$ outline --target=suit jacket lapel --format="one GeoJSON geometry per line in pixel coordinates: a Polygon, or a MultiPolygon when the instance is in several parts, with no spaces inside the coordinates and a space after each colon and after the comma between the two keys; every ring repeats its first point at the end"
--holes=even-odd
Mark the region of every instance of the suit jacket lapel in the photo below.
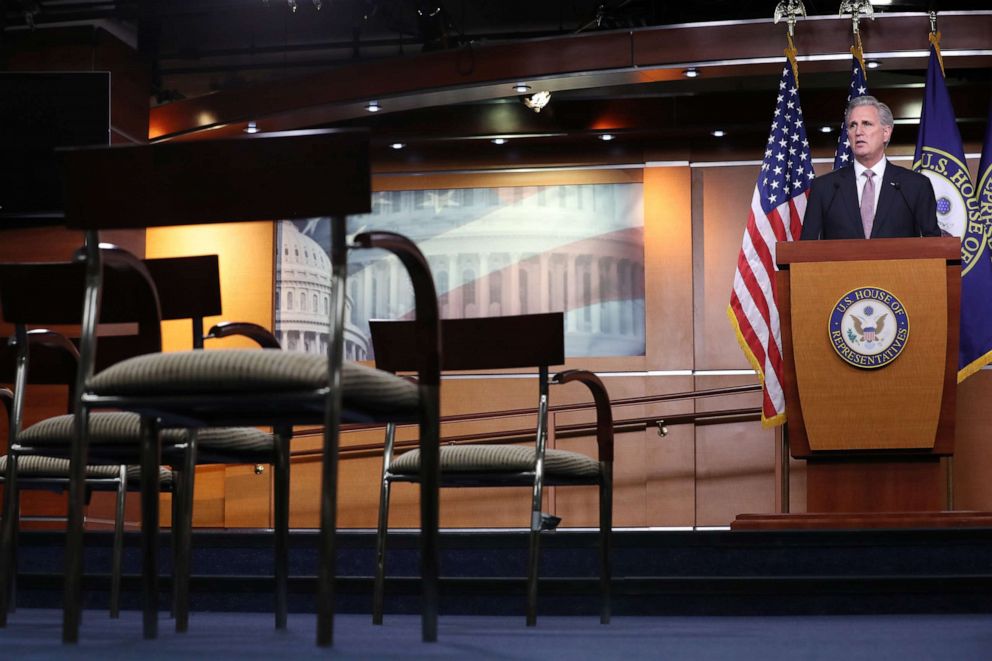
{"type": "Polygon", "coordinates": [[[853,165],[848,165],[840,170],[841,181],[841,188],[840,192],[842,196],[843,207],[848,218],[849,223],[863,233],[860,209],[853,165]]]}
{"type": "Polygon", "coordinates": [[[892,184],[896,178],[896,169],[891,163],[887,163],[882,183],[882,188],[880,192],[873,225],[872,232],[873,237],[878,235],[880,226],[884,224],[889,217],[895,200],[896,192],[892,184]]]}

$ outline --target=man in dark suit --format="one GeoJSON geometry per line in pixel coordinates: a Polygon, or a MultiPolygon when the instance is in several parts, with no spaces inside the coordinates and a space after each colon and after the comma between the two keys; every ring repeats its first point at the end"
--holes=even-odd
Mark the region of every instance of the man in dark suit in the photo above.
{"type": "Polygon", "coordinates": [[[936,217],[936,200],[930,181],[924,175],[905,169],[887,161],[884,151],[890,139],[894,124],[891,110],[872,96],[861,96],[851,100],[845,115],[845,125],[855,159],[852,163],[813,180],[804,218],[801,239],[848,239],[941,236],[936,217]]]}

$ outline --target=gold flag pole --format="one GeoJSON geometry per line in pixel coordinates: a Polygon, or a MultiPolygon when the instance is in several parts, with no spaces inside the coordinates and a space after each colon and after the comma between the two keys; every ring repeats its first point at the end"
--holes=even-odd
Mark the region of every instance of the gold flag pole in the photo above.
{"type": "Polygon", "coordinates": [[[946,76],[944,65],[940,48],[941,33],[937,29],[937,11],[929,11],[930,29],[929,42],[933,45],[941,68],[942,74],[946,76]]]}
{"type": "MultiPolygon", "coordinates": [[[[775,8],[774,17],[775,25],[785,18],[787,22],[787,39],[788,45],[784,52],[792,68],[797,89],[799,85],[797,50],[794,43],[795,26],[799,16],[807,16],[802,0],[781,0],[775,8]]],[[[776,435],[780,445],[777,453],[780,464],[779,505],[781,513],[787,514],[790,510],[790,457],[788,433],[788,422],[777,429],[776,435]]]]}

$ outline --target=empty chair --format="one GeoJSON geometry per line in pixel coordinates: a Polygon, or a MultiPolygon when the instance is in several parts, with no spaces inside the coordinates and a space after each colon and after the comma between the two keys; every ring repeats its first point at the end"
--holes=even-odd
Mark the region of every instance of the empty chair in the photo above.
{"type": "Polygon", "coordinates": [[[323,424],[325,429],[322,468],[317,643],[328,646],[333,638],[334,541],[339,427],[342,421],[418,422],[425,454],[421,478],[421,554],[424,596],[422,638],[436,640],[437,600],[437,427],[439,364],[436,297],[426,260],[411,242],[393,233],[366,232],[352,238],[353,247],[379,247],[396,253],[411,275],[416,301],[415,333],[420,353],[418,386],[391,374],[342,360],[348,242],[345,235],[345,214],[368,212],[371,204],[367,133],[324,130],[139,146],[70,149],[63,153],[67,225],[86,231],[87,288],[78,386],[77,431],[72,460],[63,641],[77,641],[81,601],[82,489],[91,411],[113,408],[140,413],[142,430],[142,467],[144,636],[156,636],[158,483],[151,479],[161,461],[159,427],[205,428],[232,425],[274,425],[278,456],[285,457],[293,424],[323,424]],[[133,358],[97,372],[92,363],[103,265],[95,234],[100,229],[306,217],[331,216],[332,305],[327,318],[331,340],[325,357],[271,349],[154,353],[133,358]]]}
{"type": "MultiPolygon", "coordinates": [[[[15,398],[12,392],[4,388],[1,393],[9,413],[8,454],[0,456],[0,482],[5,486],[0,545],[0,626],[5,625],[8,612],[12,606],[16,561],[16,546],[20,515],[20,492],[25,489],[64,490],[68,487],[69,463],[67,458],[25,451],[16,440],[20,429],[24,403],[23,398],[15,398]]],[[[86,488],[91,491],[115,491],[114,536],[112,549],[110,595],[110,616],[115,618],[119,616],[121,567],[123,545],[124,499],[128,485],[136,486],[139,472],[136,466],[112,464],[86,466],[86,488]]],[[[24,337],[31,347],[28,355],[33,356],[34,371],[22,377],[21,389],[26,384],[67,385],[72,382],[76,371],[75,348],[64,336],[45,330],[27,331],[24,337]]],[[[15,356],[21,353],[18,342],[10,342],[7,347],[0,348],[0,373],[5,381],[13,382],[15,356]]],[[[172,489],[173,477],[170,470],[163,469],[160,478],[163,489],[172,489]]]]}
{"type": "MultiPolygon", "coordinates": [[[[114,247],[103,248],[113,266],[108,275],[108,296],[104,312],[108,320],[139,319],[135,333],[120,332],[102,341],[97,363],[104,366],[131,356],[160,349],[160,325],[149,319],[190,319],[193,346],[203,346],[203,317],[220,313],[219,271],[216,255],[138,261],[114,247]],[[162,282],[161,297],[156,300],[151,281],[162,282]]],[[[72,392],[78,368],[79,355],[75,345],[59,333],[41,329],[26,331],[28,323],[78,323],[81,311],[84,269],[81,263],[0,264],[0,295],[6,320],[17,322],[18,338],[0,370],[10,376],[16,359],[18,390],[23,393],[23,383],[70,385],[69,409],[74,403],[72,392]]],[[[69,456],[74,435],[72,414],[51,417],[21,430],[24,400],[16,397],[10,435],[12,461],[5,461],[5,481],[10,485],[2,537],[3,559],[14,558],[19,487],[66,487],[69,479],[69,456]]],[[[121,465],[138,460],[140,415],[126,412],[100,413],[91,419],[92,465],[86,468],[86,489],[118,489],[111,594],[111,613],[117,614],[122,543],[124,490],[139,483],[140,469],[121,465]]],[[[175,561],[177,575],[176,624],[181,631],[187,625],[186,588],[189,570],[189,541],[192,510],[192,467],[197,458],[191,432],[172,428],[163,434],[166,463],[181,467],[188,486],[175,492],[173,525],[175,561]]],[[[208,430],[199,435],[202,460],[274,464],[272,435],[253,428],[222,428],[208,430]]],[[[158,470],[159,488],[174,489],[172,470],[158,470]]],[[[13,561],[5,561],[0,584],[12,584],[13,561]]],[[[285,574],[286,558],[277,553],[277,564],[285,574]]],[[[285,590],[277,593],[277,604],[285,601],[285,590]]],[[[0,602],[0,618],[6,612],[0,602]]]]}
{"type": "MultiPolygon", "coordinates": [[[[613,444],[612,414],[605,386],[593,373],[580,370],[566,370],[549,379],[549,367],[565,363],[563,313],[555,313],[442,321],[442,366],[444,371],[537,368],[538,376],[535,392],[537,418],[536,445],[454,444],[440,447],[440,486],[445,487],[529,487],[532,491],[527,599],[527,625],[536,623],[539,535],[542,528],[541,495],[545,486],[597,485],[600,493],[601,622],[610,621],[610,540],[612,524],[612,478],[613,444]],[[569,383],[578,380],[590,389],[596,403],[598,458],[546,447],[549,385],[569,383]]],[[[373,610],[373,623],[382,623],[384,603],[385,559],[390,489],[392,482],[418,482],[422,450],[411,450],[394,458],[395,424],[387,427],[381,484],[373,610]]],[[[394,372],[410,372],[416,365],[417,346],[411,341],[409,321],[370,321],[376,367],[394,372]]]]}

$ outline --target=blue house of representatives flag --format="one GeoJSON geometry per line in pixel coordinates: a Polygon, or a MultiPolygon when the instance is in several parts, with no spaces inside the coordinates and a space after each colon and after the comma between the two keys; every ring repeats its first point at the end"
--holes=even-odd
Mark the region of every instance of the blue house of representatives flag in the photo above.
{"type": "Polygon", "coordinates": [[[979,200],[965,161],[964,151],[936,48],[931,46],[925,94],[913,169],[930,177],[936,195],[938,223],[943,231],[962,238],[962,269],[960,335],[958,383],[975,373],[992,360],[992,261],[988,244],[988,219],[982,217],[979,200]]]}
{"type": "Polygon", "coordinates": [[[977,197],[980,209],[980,217],[986,228],[988,242],[992,240],[992,234],[989,234],[989,229],[992,225],[992,106],[990,106],[989,114],[978,176],[979,183],[977,197]]]}

